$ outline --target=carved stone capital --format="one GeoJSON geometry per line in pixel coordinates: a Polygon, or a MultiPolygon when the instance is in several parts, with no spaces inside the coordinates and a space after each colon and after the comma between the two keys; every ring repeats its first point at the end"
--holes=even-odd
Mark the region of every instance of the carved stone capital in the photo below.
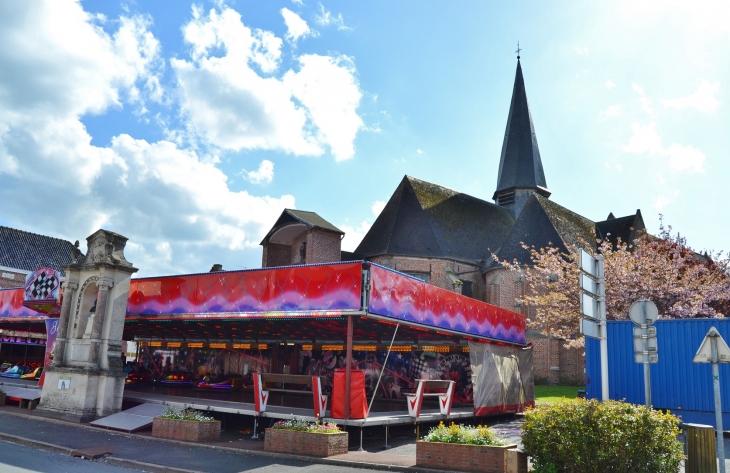
{"type": "Polygon", "coordinates": [[[77,290],[79,286],[77,282],[65,281],[63,285],[64,290],[69,291],[75,291],[77,290]]]}

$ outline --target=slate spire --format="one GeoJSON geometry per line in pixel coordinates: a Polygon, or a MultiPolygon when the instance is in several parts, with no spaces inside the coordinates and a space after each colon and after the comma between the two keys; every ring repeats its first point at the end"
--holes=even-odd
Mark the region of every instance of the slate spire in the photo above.
{"type": "Polygon", "coordinates": [[[511,209],[517,215],[522,206],[519,202],[522,193],[524,198],[534,192],[547,197],[551,194],[547,187],[537,141],[526,95],[524,81],[519,56],[512,97],[501,155],[497,188],[493,198],[501,206],[510,207],[517,202],[519,209],[511,209]]]}

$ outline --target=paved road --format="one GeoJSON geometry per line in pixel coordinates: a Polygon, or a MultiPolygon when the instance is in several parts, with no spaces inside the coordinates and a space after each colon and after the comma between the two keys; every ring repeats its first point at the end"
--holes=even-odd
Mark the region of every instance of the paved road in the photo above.
{"type": "MultiPolygon", "coordinates": [[[[91,461],[60,454],[52,453],[6,442],[0,440],[0,472],[5,473],[138,473],[139,470],[124,468],[104,463],[103,460],[91,461]]],[[[244,471],[248,473],[306,473],[323,472],[328,473],[345,472],[354,473],[372,470],[364,470],[317,464],[307,464],[295,462],[287,462],[283,464],[278,459],[257,457],[253,464],[245,461],[248,457],[233,455],[229,457],[231,471],[244,471]]]]}
{"type": "Polygon", "coordinates": [[[118,473],[129,473],[139,471],[119,467],[99,462],[95,462],[48,452],[0,441],[0,470],[4,473],[118,473]]]}

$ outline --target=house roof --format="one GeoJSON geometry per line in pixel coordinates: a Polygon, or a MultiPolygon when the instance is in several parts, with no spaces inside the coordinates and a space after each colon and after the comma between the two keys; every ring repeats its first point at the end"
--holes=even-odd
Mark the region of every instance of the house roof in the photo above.
{"type": "MultiPolygon", "coordinates": [[[[65,267],[72,263],[72,252],[74,245],[68,241],[11,228],[0,226],[0,265],[25,271],[34,271],[40,267],[48,267],[60,271],[65,267]]],[[[80,262],[83,258],[82,254],[75,262],[80,262]]]]}
{"type": "Polygon", "coordinates": [[[283,227],[293,224],[302,224],[310,228],[317,228],[335,232],[342,235],[344,232],[314,212],[291,209],[285,209],[279,218],[261,242],[262,245],[277,231],[283,227]]]}
{"type": "Polygon", "coordinates": [[[569,247],[583,247],[594,244],[595,238],[595,224],[590,220],[538,194],[533,194],[528,199],[504,243],[495,253],[499,259],[526,265],[532,264],[529,251],[523,248],[523,244],[539,249],[550,246],[557,247],[562,251],[567,251],[569,247]]]}
{"type": "Polygon", "coordinates": [[[453,259],[473,263],[488,256],[490,248],[497,248],[507,235],[514,222],[514,218],[508,210],[486,201],[435,184],[411,177],[406,175],[354,253],[370,257],[384,254],[453,259]]]}
{"type": "Polygon", "coordinates": [[[518,60],[513,92],[500,160],[498,183],[493,199],[497,200],[498,194],[518,188],[536,189],[541,195],[549,196],[539,149],[527,99],[521,65],[518,60]]]}
{"type": "Polygon", "coordinates": [[[615,245],[620,237],[622,242],[630,244],[639,237],[641,233],[647,231],[640,210],[637,209],[636,214],[623,217],[615,218],[610,212],[608,219],[600,222],[596,222],[596,234],[598,238],[611,241],[615,245]]]}

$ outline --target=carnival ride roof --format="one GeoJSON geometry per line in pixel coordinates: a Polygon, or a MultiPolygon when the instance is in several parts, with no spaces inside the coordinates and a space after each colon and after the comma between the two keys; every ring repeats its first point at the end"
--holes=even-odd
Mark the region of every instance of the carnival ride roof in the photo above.
{"type": "MultiPolygon", "coordinates": [[[[295,340],[304,342],[318,340],[343,340],[347,315],[360,315],[355,340],[388,340],[392,335],[392,325],[399,322],[403,328],[398,337],[406,340],[455,341],[461,338],[495,341],[521,345],[525,344],[525,316],[425,283],[398,272],[370,263],[359,261],[317,265],[309,265],[136,279],[131,281],[124,337],[211,340],[295,340]]],[[[0,290],[0,322],[40,320],[37,313],[22,305],[22,289],[18,294],[0,290]]]]}

